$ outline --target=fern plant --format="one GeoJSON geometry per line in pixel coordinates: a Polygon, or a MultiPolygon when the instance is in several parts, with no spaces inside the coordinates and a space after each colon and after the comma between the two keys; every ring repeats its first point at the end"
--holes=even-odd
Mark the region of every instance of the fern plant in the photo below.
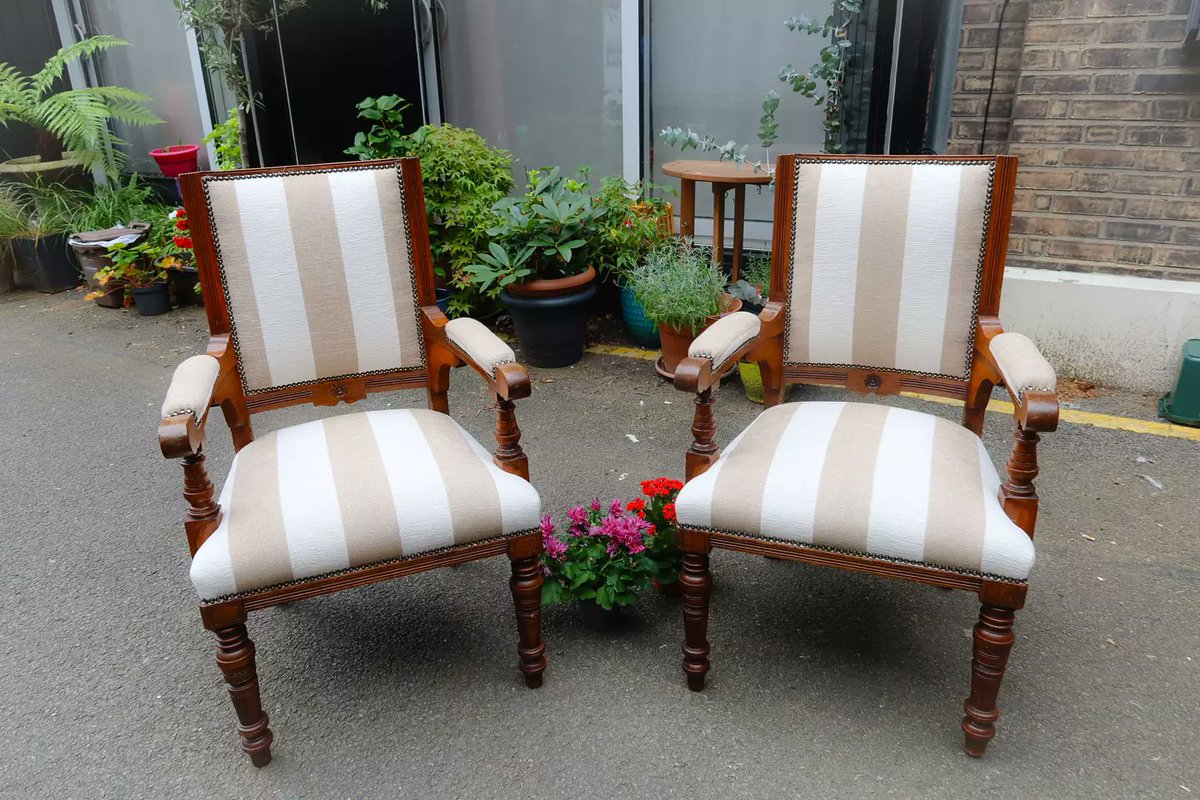
{"type": "Polygon", "coordinates": [[[97,35],[60,49],[35,75],[25,75],[9,63],[0,63],[0,124],[23,123],[35,129],[39,134],[38,153],[45,162],[61,159],[64,150],[70,151],[89,169],[99,167],[111,176],[117,176],[126,157],[117,147],[126,143],[113,135],[109,127],[111,121],[140,126],[162,123],[161,119],[144,105],[150,98],[131,89],[117,86],[100,86],[54,92],[55,87],[69,63],[128,43],[113,36],[97,35]]]}

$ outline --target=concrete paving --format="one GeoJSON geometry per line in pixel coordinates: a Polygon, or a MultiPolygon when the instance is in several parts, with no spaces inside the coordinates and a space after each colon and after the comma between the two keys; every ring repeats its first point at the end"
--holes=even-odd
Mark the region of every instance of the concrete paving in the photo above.
{"type": "MultiPolygon", "coordinates": [[[[50,297],[24,293],[0,298],[0,499],[0,796],[17,798],[368,797],[540,798],[1189,797],[1200,792],[1200,545],[1200,444],[1069,424],[1043,439],[1038,561],[1004,688],[1000,731],[983,761],[963,756],[958,724],[968,681],[973,596],[731,553],[715,553],[710,686],[702,695],[687,692],[678,664],[681,626],[676,599],[644,596],[628,630],[610,635],[586,631],[569,605],[548,610],[543,621],[550,662],[543,689],[526,691],[516,670],[514,625],[503,558],[429,573],[252,615],[265,703],[276,735],[274,763],[256,771],[238,749],[233,716],[188,580],[179,468],[156,452],[158,407],[176,362],[202,348],[208,332],[197,308],[152,318],[94,308],[76,292],[50,297]]],[[[655,377],[647,361],[590,355],[572,369],[534,370],[534,396],[518,405],[532,472],[547,509],[559,513],[579,498],[633,496],[642,478],[681,474],[690,418],[689,399],[655,377]]],[[[485,443],[492,423],[481,381],[460,371],[453,379],[452,414],[485,443]]],[[[255,417],[259,433],[332,412],[424,404],[422,392],[376,395],[350,409],[293,408],[255,417]]],[[[734,384],[722,390],[717,413],[725,442],[758,412],[734,384]]],[[[227,430],[218,414],[209,425],[210,468],[219,479],[232,456],[227,430]]],[[[1011,422],[991,413],[986,440],[998,463],[1008,453],[1011,422]]],[[[949,416],[954,409],[902,397],[891,402],[949,416]]],[[[795,399],[832,394],[804,387],[795,399]]]]}

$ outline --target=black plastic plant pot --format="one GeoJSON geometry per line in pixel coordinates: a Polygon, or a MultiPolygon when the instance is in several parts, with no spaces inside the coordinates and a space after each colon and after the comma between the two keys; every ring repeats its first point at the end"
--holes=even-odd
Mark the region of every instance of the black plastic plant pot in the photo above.
{"type": "Polygon", "coordinates": [[[587,629],[596,632],[611,632],[625,627],[629,621],[629,615],[621,606],[615,606],[611,609],[605,609],[593,600],[578,600],[578,606],[581,624],[587,629]]]}
{"type": "Polygon", "coordinates": [[[501,293],[501,302],[511,314],[521,352],[521,362],[538,367],[564,367],[578,362],[582,357],[587,323],[596,289],[593,283],[579,290],[556,296],[547,297],[517,296],[506,291],[501,293]]]}
{"type": "Polygon", "coordinates": [[[171,309],[168,285],[164,282],[145,287],[136,287],[129,290],[133,297],[135,307],[139,315],[150,316],[166,313],[171,309]]]}
{"type": "Polygon", "coordinates": [[[23,281],[39,292],[48,293],[61,292],[78,286],[81,280],[75,261],[67,244],[67,234],[55,234],[33,239],[20,239],[13,241],[17,262],[23,281]]]}
{"type": "Polygon", "coordinates": [[[185,267],[181,269],[172,269],[167,271],[168,285],[173,296],[175,304],[182,307],[201,303],[201,296],[195,291],[199,281],[198,272],[195,267],[185,267]]]}

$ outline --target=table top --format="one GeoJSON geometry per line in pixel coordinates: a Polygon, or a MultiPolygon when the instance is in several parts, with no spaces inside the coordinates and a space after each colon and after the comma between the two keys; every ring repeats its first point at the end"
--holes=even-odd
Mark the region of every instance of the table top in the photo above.
{"type": "Polygon", "coordinates": [[[666,175],[691,180],[732,184],[769,184],[773,176],[766,166],[757,170],[750,164],[739,165],[729,161],[703,160],[675,160],[662,165],[662,170],[666,175]]]}

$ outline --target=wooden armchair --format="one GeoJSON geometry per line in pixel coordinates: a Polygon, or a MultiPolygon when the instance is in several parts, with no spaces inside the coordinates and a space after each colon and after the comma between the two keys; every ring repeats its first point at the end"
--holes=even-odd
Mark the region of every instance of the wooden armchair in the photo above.
{"type": "Polygon", "coordinates": [[[253,645],[244,626],[250,611],[507,552],[519,631],[519,665],[529,688],[540,686],[545,663],[540,627],[540,500],[529,480],[512,401],[530,395],[530,379],[510,348],[475,320],[447,320],[437,307],[418,160],[401,160],[185,174],[182,185],[211,333],[207,354],[189,358],[176,371],[162,410],[159,438],[164,456],[183,460],[186,527],[203,624],[218,637],[218,660],[236,710],[243,749],[260,768],[270,761],[272,734],[260,700],[253,645]],[[254,439],[250,416],[261,411],[304,403],[329,406],[361,400],[371,391],[426,388],[429,408],[349,413],[290,427],[254,439]],[[482,376],[497,404],[497,449],[492,457],[448,415],[449,369],[466,363],[482,376]],[[211,407],[221,407],[237,452],[218,500],[205,469],[205,423],[211,407]]]}
{"type": "Polygon", "coordinates": [[[1026,337],[1003,332],[997,318],[1016,172],[1014,157],[792,156],[778,159],[771,298],[759,319],[743,312],[726,317],[697,338],[675,374],[676,387],[697,394],[686,485],[677,498],[685,635],[683,667],[690,689],[702,690],[709,667],[707,627],[712,546],[977,592],[982,612],[975,628],[971,686],[963,722],[967,754],[982,756],[999,716],[996,699],[1012,643],[1014,612],[1023,606],[1034,555],[1038,432],[1055,430],[1058,417],[1054,371],[1026,337]],[[720,377],[745,357],[761,365],[768,408],[721,453],[714,441],[713,401],[720,377]],[[875,395],[915,391],[964,400],[963,427],[934,416],[873,403],[781,402],[784,383],[832,384],[875,395]],[[1005,385],[1014,405],[1015,445],[1003,484],[979,438],[993,385],[1005,385]]]}

